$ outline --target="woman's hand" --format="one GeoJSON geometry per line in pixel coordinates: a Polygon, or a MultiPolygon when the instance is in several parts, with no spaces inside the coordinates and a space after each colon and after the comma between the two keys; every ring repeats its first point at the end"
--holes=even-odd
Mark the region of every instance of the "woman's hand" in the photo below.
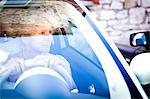
{"type": "Polygon", "coordinates": [[[24,63],[24,59],[18,58],[10,58],[12,59],[8,60],[6,64],[5,65],[5,66],[10,73],[10,75],[15,75],[24,71],[25,69],[24,63]]]}
{"type": "Polygon", "coordinates": [[[7,81],[7,80],[10,74],[9,72],[2,72],[4,73],[0,75],[0,90],[3,89],[13,89],[15,84],[16,83],[10,82],[7,81]]]}
{"type": "Polygon", "coordinates": [[[7,61],[4,65],[0,66],[0,89],[13,89],[14,87],[15,82],[14,84],[14,82],[8,81],[8,77],[11,79],[15,79],[16,75],[20,75],[25,69],[24,64],[24,60],[20,58],[11,58],[11,59],[7,61]]]}

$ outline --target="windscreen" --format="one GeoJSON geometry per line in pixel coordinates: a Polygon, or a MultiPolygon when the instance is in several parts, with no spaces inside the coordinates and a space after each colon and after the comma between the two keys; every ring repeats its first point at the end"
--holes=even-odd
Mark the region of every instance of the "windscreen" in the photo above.
{"type": "Polygon", "coordinates": [[[11,85],[1,85],[6,89],[11,89],[13,85],[22,74],[23,73],[31,68],[37,67],[38,66],[42,66],[47,67],[53,70],[62,76],[62,77],[66,82],[71,90],[75,88],[79,90],[79,93],[96,95],[105,97],[109,98],[110,97],[109,93],[109,89],[105,74],[100,62],[97,57],[95,53],[85,38],[83,34],[92,31],[90,26],[85,20],[82,14],[83,10],[79,9],[79,7],[71,1],[64,1],[56,0],[58,1],[44,0],[30,0],[32,1],[23,0],[22,2],[16,1],[17,2],[15,7],[9,6],[10,4],[14,5],[14,1],[12,4],[11,0],[8,0],[6,4],[1,8],[0,15],[0,51],[4,57],[2,57],[0,63],[2,68],[0,72],[2,76],[4,72],[9,72],[10,74],[6,80],[12,83],[11,85]],[[63,69],[57,68],[61,65],[63,69]],[[27,6],[23,7],[25,6],[27,2],[27,6]]]}

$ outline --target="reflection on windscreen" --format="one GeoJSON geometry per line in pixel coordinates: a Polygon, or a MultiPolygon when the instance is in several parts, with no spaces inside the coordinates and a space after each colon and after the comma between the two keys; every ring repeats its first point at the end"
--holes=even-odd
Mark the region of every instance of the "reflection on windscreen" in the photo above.
{"type": "MultiPolygon", "coordinates": [[[[89,31],[91,31],[85,23],[81,13],[76,10],[73,6],[65,2],[61,1],[40,1],[44,3],[36,4],[32,2],[27,7],[17,8],[18,7],[12,8],[7,7],[3,9],[0,13],[0,52],[6,52],[9,54],[4,54],[6,57],[3,62],[0,63],[6,67],[6,71],[10,71],[12,69],[11,75],[8,77],[8,81],[15,83],[22,73],[27,70],[34,67],[41,66],[47,67],[59,73],[68,85],[69,90],[78,89],[80,93],[92,94],[96,95],[109,97],[109,90],[105,74],[102,67],[100,62],[91,47],[88,43],[83,34],[83,32],[88,34],[89,31]],[[9,67],[7,63],[16,64],[20,62],[20,64],[15,66],[9,67]],[[60,65],[63,68],[59,68],[60,65]],[[18,71],[15,71],[16,67],[18,71]]],[[[5,88],[11,89],[11,86],[5,88]]]]}
{"type": "Polygon", "coordinates": [[[65,35],[70,34],[72,34],[69,27],[71,25],[75,26],[74,25],[70,20],[70,16],[67,16],[67,12],[65,11],[70,9],[66,9],[65,4],[66,6],[69,4],[65,3],[57,2],[46,1],[49,2],[48,4],[43,2],[43,4],[39,6],[34,6],[31,1],[31,3],[29,7],[25,8],[5,8],[1,11],[0,16],[0,36],[5,36],[12,37],[17,36],[15,37],[37,35],[42,34],[40,35],[54,34],[58,35],[59,34],[65,35]]]}
{"type": "Polygon", "coordinates": [[[7,5],[23,5],[27,4],[30,0],[6,0],[8,1],[4,4],[7,5]]]}

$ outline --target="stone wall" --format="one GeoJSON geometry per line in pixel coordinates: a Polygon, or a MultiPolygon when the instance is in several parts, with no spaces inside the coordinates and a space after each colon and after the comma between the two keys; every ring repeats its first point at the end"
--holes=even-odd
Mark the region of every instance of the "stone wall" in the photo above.
{"type": "Polygon", "coordinates": [[[100,0],[100,5],[96,5],[90,8],[93,14],[95,14],[96,17],[99,22],[101,23],[103,27],[116,42],[122,35],[123,35],[127,32],[131,32],[131,34],[133,30],[141,31],[142,30],[150,30],[150,0],[100,0]]]}

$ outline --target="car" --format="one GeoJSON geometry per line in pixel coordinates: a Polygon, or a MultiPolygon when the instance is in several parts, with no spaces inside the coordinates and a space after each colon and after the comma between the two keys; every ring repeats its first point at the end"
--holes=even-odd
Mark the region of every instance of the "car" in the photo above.
{"type": "Polygon", "coordinates": [[[96,20],[87,9],[80,1],[76,0],[22,0],[24,1],[16,0],[7,0],[5,3],[1,4],[0,19],[0,80],[1,87],[0,88],[1,98],[3,99],[8,98],[6,99],[19,98],[19,99],[26,98],[58,98],[68,98],[97,99],[121,99],[139,98],[148,99],[148,98],[140,84],[140,82],[137,78],[132,69],[131,69],[114,43],[103,29],[99,25],[96,20]]]}

